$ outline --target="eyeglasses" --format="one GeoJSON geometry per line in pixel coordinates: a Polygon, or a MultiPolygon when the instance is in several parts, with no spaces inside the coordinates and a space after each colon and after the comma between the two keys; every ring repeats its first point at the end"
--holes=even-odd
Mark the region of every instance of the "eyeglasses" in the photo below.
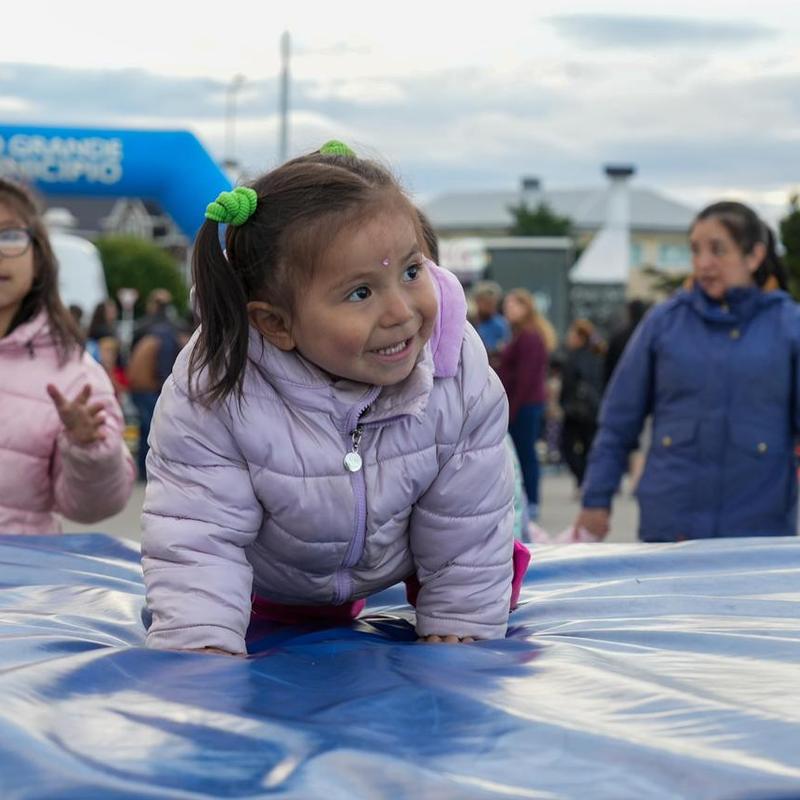
{"type": "Polygon", "coordinates": [[[31,245],[33,238],[31,231],[23,227],[9,227],[0,229],[0,256],[11,258],[20,256],[26,253],[31,245]]]}

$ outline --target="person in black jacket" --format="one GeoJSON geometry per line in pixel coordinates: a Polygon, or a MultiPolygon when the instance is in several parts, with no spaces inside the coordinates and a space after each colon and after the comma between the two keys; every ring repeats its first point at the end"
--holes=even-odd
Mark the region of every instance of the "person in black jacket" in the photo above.
{"type": "Polygon", "coordinates": [[[562,424],[561,445],[562,457],[574,476],[578,489],[582,483],[588,455],[597,427],[597,420],[603,389],[603,355],[605,351],[604,343],[599,338],[592,323],[584,319],[578,319],[571,325],[566,338],[566,355],[563,366],[560,402],[564,415],[562,424]]]}
{"type": "Polygon", "coordinates": [[[604,386],[608,385],[615,368],[623,353],[627,343],[649,307],[647,303],[640,299],[631,299],[626,306],[626,319],[623,325],[610,335],[604,362],[604,386]]]}

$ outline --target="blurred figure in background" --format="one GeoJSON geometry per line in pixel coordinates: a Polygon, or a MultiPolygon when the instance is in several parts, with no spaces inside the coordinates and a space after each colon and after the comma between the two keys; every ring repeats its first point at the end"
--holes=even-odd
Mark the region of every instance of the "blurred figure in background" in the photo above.
{"type": "Polygon", "coordinates": [[[522,470],[524,485],[528,500],[529,515],[531,520],[537,520],[539,508],[539,466],[536,444],[540,436],[546,395],[546,385],[549,355],[542,331],[544,327],[533,296],[527,289],[514,289],[505,296],[504,312],[512,333],[511,340],[501,353],[498,373],[507,393],[509,405],[509,430],[515,446],[522,470]]]}
{"type": "Polygon", "coordinates": [[[622,355],[626,345],[644,316],[649,307],[647,303],[640,299],[631,299],[626,306],[626,317],[624,323],[610,335],[604,362],[604,386],[610,382],[614,370],[622,355]]]}
{"type": "Polygon", "coordinates": [[[142,337],[149,333],[152,326],[163,327],[165,323],[175,325],[177,316],[173,303],[173,298],[171,292],[164,288],[156,288],[149,293],[145,304],[145,315],[139,319],[135,325],[132,342],[133,348],[142,337]]]}
{"type": "Polygon", "coordinates": [[[139,418],[139,443],[137,456],[139,480],[146,481],[146,458],[148,450],[147,442],[154,409],[164,383],[170,374],[178,354],[188,338],[175,321],[171,295],[166,289],[157,289],[150,293],[147,304],[148,315],[137,328],[133,347],[127,367],[127,378],[133,403],[139,418]]]}
{"type": "Polygon", "coordinates": [[[566,339],[566,353],[562,368],[560,403],[563,416],[561,431],[561,450],[563,459],[576,479],[576,488],[580,487],[583,480],[589,452],[597,427],[597,420],[603,388],[603,357],[605,353],[604,343],[600,340],[592,323],[584,319],[577,319],[569,328],[566,339]]]}
{"type": "Polygon", "coordinates": [[[787,271],[776,253],[774,234],[750,207],[734,202],[718,202],[704,209],[695,219],[689,232],[694,275],[684,288],[646,315],[628,344],[609,385],[583,486],[583,508],[574,525],[602,538],[609,530],[611,501],[647,416],[652,414],[653,440],[637,493],[640,509],[639,539],[657,542],[704,538],[796,535],[798,481],[793,447],[800,433],[800,310],[787,291],[787,271]]]}
{"type": "MultiPolygon", "coordinates": [[[[649,308],[648,304],[640,299],[631,299],[626,306],[626,318],[624,322],[610,337],[604,364],[604,386],[607,387],[628,342],[649,308]]],[[[645,423],[636,448],[630,455],[628,461],[629,489],[630,493],[634,494],[644,468],[646,454],[650,444],[650,425],[645,423]]]]}
{"type": "Polygon", "coordinates": [[[498,369],[500,361],[499,353],[511,339],[511,331],[508,321],[500,312],[500,303],[502,296],[502,290],[498,283],[491,281],[481,281],[474,286],[471,293],[471,299],[475,302],[476,322],[475,327],[486,348],[489,359],[490,365],[498,369]]]}
{"type": "Polygon", "coordinates": [[[562,352],[554,351],[550,357],[548,376],[546,385],[547,391],[543,437],[546,447],[546,463],[559,466],[562,462],[561,443],[561,433],[563,421],[563,412],[560,403],[564,357],[562,352]]]}
{"type": "Polygon", "coordinates": [[[119,312],[116,304],[113,299],[108,299],[96,305],[87,330],[87,338],[97,341],[105,337],[117,337],[117,321],[119,317],[119,312]]]}
{"type": "Polygon", "coordinates": [[[101,341],[111,338],[117,342],[117,350],[119,350],[119,343],[116,328],[116,321],[118,317],[117,307],[113,300],[109,299],[98,304],[94,310],[86,334],[86,350],[100,363],[104,363],[101,354],[101,341]]]}

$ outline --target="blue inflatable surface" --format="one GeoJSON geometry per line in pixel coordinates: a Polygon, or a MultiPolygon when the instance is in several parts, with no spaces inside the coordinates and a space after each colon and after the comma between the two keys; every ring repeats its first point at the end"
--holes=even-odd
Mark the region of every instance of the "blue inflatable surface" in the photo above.
{"type": "Polygon", "coordinates": [[[101,535],[0,538],[0,798],[9,799],[236,798],[647,798],[800,798],[800,540],[726,540],[664,545],[579,545],[538,547],[507,640],[466,645],[427,645],[414,642],[412,613],[399,586],[376,597],[352,629],[265,626],[249,632],[251,654],[247,659],[144,650],[143,589],[136,546],[101,535]]]}

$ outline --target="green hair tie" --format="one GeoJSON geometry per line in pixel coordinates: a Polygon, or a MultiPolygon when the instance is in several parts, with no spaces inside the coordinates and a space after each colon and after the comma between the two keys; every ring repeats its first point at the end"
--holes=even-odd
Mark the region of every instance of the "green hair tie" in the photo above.
{"type": "Polygon", "coordinates": [[[342,142],[338,140],[330,140],[323,145],[319,150],[319,154],[326,155],[343,156],[353,158],[357,158],[356,154],[352,149],[342,142]]]}
{"type": "Polygon", "coordinates": [[[239,186],[231,191],[225,191],[220,193],[214,202],[208,204],[205,214],[205,218],[218,222],[230,224],[236,226],[240,225],[247,221],[256,209],[258,198],[256,191],[249,187],[239,186]]]}

